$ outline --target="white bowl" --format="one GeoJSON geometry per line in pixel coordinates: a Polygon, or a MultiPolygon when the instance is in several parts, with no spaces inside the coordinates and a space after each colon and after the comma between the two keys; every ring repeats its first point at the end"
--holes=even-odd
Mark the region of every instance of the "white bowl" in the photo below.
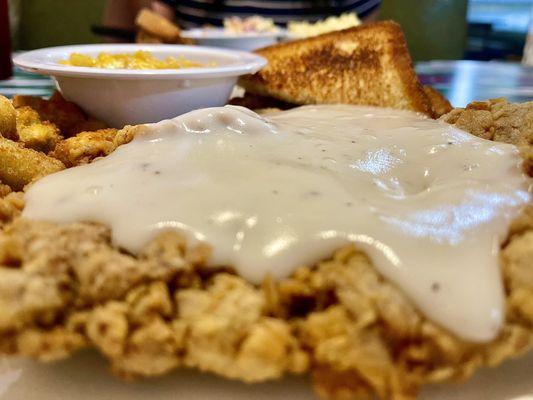
{"type": "Polygon", "coordinates": [[[173,117],[200,108],[225,105],[239,76],[256,72],[266,65],[266,60],[258,55],[239,51],[195,46],[164,45],[104,44],[102,45],[81,45],[46,48],[24,53],[13,58],[15,65],[27,71],[53,76],[60,91],[66,99],[74,102],[84,109],[88,114],[114,127],[121,127],[127,124],[136,124],[154,122],[173,117]],[[205,64],[214,62],[217,66],[194,68],[150,70],[109,69],[67,66],[57,62],[67,58],[74,52],[94,56],[101,52],[112,53],[132,53],[138,50],[148,50],[156,57],[179,56],[205,64]]]}
{"type": "Polygon", "coordinates": [[[286,36],[286,31],[282,29],[276,32],[264,32],[262,33],[250,32],[239,34],[229,33],[222,28],[196,28],[180,32],[182,37],[195,40],[198,45],[207,46],[221,47],[249,51],[255,50],[264,47],[274,44],[286,36]]]}

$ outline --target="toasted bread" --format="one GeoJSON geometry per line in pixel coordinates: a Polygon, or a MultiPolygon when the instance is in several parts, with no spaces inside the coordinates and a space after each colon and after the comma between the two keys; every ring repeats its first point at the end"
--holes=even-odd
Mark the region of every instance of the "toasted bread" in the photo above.
{"type": "Polygon", "coordinates": [[[449,101],[437,90],[430,86],[425,85],[423,88],[431,104],[434,113],[435,119],[443,115],[448,113],[453,110],[453,107],[449,101]]]}
{"type": "Polygon", "coordinates": [[[143,8],[136,17],[135,24],[141,29],[151,35],[161,39],[165,42],[170,42],[168,43],[176,42],[179,38],[180,34],[180,30],[177,26],[160,15],[146,8],[143,8]]]}
{"type": "Polygon", "coordinates": [[[241,78],[240,84],[249,92],[295,104],[313,104],[336,103],[370,105],[411,110],[434,116],[431,104],[414,70],[401,27],[397,23],[390,21],[382,21],[305,39],[278,44],[258,50],[257,53],[268,60],[268,65],[258,73],[241,78]]]}

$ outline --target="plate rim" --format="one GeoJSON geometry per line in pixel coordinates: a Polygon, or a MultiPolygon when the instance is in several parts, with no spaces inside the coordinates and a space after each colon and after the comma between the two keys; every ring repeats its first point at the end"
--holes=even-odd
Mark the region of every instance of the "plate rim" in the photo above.
{"type": "Polygon", "coordinates": [[[156,44],[86,44],[49,47],[26,52],[16,55],[13,59],[13,64],[25,71],[57,77],[70,77],[108,79],[134,79],[138,78],[153,79],[196,79],[237,76],[256,72],[267,64],[267,60],[263,57],[253,53],[239,50],[202,46],[188,45],[156,44]],[[135,51],[142,50],[168,53],[168,55],[196,55],[210,56],[208,55],[227,57],[234,60],[226,65],[221,66],[177,69],[147,69],[143,70],[127,69],[111,69],[62,65],[58,63],[59,55],[68,52],[90,53],[99,52],[114,52],[135,51]],[[42,62],[43,57],[56,58],[56,62],[42,62]]]}

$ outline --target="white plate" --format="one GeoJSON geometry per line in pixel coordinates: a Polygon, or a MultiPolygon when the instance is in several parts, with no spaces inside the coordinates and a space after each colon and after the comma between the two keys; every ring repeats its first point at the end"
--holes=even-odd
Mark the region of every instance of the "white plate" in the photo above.
{"type": "MultiPolygon", "coordinates": [[[[74,359],[49,365],[44,365],[25,360],[0,358],[0,400],[173,400],[177,399],[192,400],[281,400],[315,400],[308,378],[302,377],[292,377],[277,382],[249,385],[191,371],[177,371],[163,377],[131,383],[125,383],[113,377],[106,368],[105,361],[92,352],[77,355],[74,359]]],[[[481,370],[469,381],[459,384],[437,385],[423,389],[419,400],[533,400],[533,353],[521,359],[508,362],[498,368],[481,370]]]]}
{"type": "Polygon", "coordinates": [[[111,126],[120,128],[126,124],[134,124],[153,122],[172,117],[200,108],[225,105],[239,76],[256,72],[267,64],[265,59],[252,53],[225,49],[194,46],[171,45],[104,44],[53,47],[22,53],[14,58],[15,65],[27,71],[53,76],[59,89],[66,98],[78,104],[91,115],[106,122],[111,126]],[[182,56],[189,60],[197,61],[204,64],[214,63],[217,65],[196,68],[149,70],[110,69],[71,66],[59,64],[58,61],[66,59],[74,52],[95,57],[99,52],[114,53],[132,53],[138,50],[150,51],[155,57],[182,56]]]}
{"type": "Polygon", "coordinates": [[[263,47],[277,43],[281,39],[285,38],[287,34],[286,30],[280,28],[278,32],[248,32],[237,34],[228,32],[223,28],[212,27],[214,28],[198,28],[181,32],[181,36],[188,39],[195,39],[199,45],[221,47],[251,51],[263,47]]]}

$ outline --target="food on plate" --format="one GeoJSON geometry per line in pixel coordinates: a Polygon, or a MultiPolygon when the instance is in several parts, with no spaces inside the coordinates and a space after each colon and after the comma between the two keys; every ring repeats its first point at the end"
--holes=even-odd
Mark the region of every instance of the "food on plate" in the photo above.
{"type": "Polygon", "coordinates": [[[0,138],[0,182],[8,185],[15,190],[22,190],[25,185],[42,176],[65,169],[65,166],[58,160],[48,156],[41,152],[25,147],[21,144],[5,138],[0,138]]]}
{"type": "Polygon", "coordinates": [[[0,96],[0,135],[3,137],[8,138],[13,140],[17,140],[18,138],[16,130],[16,113],[15,109],[11,103],[6,97],[0,96]]]}
{"type": "Polygon", "coordinates": [[[438,91],[432,87],[425,85],[423,89],[432,107],[434,116],[437,117],[441,116],[450,112],[453,108],[450,102],[438,91]]]}
{"type": "Polygon", "coordinates": [[[95,131],[82,132],[59,143],[51,154],[49,155],[56,158],[65,164],[65,166],[70,167],[86,164],[99,157],[102,157],[111,153],[119,146],[130,142],[134,137],[140,126],[127,126],[121,130],[109,128],[95,131]]]}
{"type": "Polygon", "coordinates": [[[138,14],[136,18],[135,23],[138,29],[136,40],[137,43],[156,43],[179,44],[189,44],[192,42],[179,36],[181,31],[179,27],[167,19],[151,10],[147,8],[143,8],[138,14]]]}
{"type": "MultiPolygon", "coordinates": [[[[78,144],[76,149],[70,146],[71,140],[64,140],[84,129],[89,130],[97,130],[106,127],[102,123],[90,118],[75,104],[67,101],[57,92],[48,100],[31,96],[15,96],[12,102],[0,95],[0,116],[7,122],[9,118],[8,131],[4,128],[0,133],[4,138],[0,139],[0,183],[9,185],[13,190],[20,190],[27,184],[39,177],[64,169],[62,158],[67,161],[76,158],[78,162],[87,157],[91,159],[97,156],[97,151],[89,146],[82,138],[72,137],[78,144]],[[14,119],[15,129],[11,128],[14,119]]],[[[107,130],[112,133],[117,130],[107,130]]]]}
{"type": "Polygon", "coordinates": [[[306,39],[283,43],[261,49],[255,52],[269,60],[267,66],[255,74],[243,77],[238,82],[250,93],[270,97],[292,104],[319,104],[338,103],[372,105],[410,110],[420,112],[430,116],[437,116],[427,95],[416,76],[402,31],[399,25],[393,22],[385,21],[361,26],[306,39]]]}
{"type": "Polygon", "coordinates": [[[490,101],[473,102],[464,109],[458,108],[441,117],[443,121],[453,124],[466,131],[485,139],[511,143],[518,147],[524,159],[524,167],[529,175],[533,175],[533,135],[528,124],[522,122],[529,121],[532,117],[532,113],[530,103],[514,104],[510,104],[504,99],[501,98],[490,101]]]}
{"type": "MultiPolygon", "coordinates": [[[[22,200],[13,193],[0,202],[10,220],[1,233],[0,266],[0,348],[3,353],[26,355],[46,362],[63,358],[82,348],[95,347],[110,360],[114,373],[127,378],[158,375],[177,367],[191,367],[250,383],[277,378],[285,374],[312,373],[316,391],[327,398],[379,395],[383,398],[404,399],[414,398],[419,386],[428,383],[468,378],[480,365],[497,365],[504,359],[522,354],[533,346],[533,281],[527,276],[533,255],[533,209],[530,204],[510,227],[500,253],[506,300],[505,315],[500,332],[496,338],[484,342],[465,340],[451,328],[436,323],[414,303],[403,287],[384,277],[383,271],[360,245],[342,247],[324,261],[308,264],[281,278],[267,277],[257,285],[235,273],[235,268],[212,269],[209,261],[215,250],[201,243],[191,244],[183,233],[163,231],[133,253],[118,248],[109,227],[88,222],[70,222],[63,224],[19,218],[22,200]]],[[[528,127],[533,119],[533,104],[514,105],[501,101],[492,101],[444,115],[443,120],[467,121],[461,126],[478,135],[488,131],[509,133],[492,136],[492,140],[527,144],[528,127]],[[473,111],[488,111],[485,119],[466,116],[473,111]]],[[[136,136],[160,134],[159,130],[179,126],[166,122],[151,127],[130,127],[118,132],[113,138],[122,137],[125,142],[136,136]]],[[[210,119],[191,117],[188,126],[199,132],[213,123],[233,127],[231,115],[215,114],[210,119]]],[[[139,150],[148,165],[141,168],[147,176],[157,178],[158,164],[146,158],[150,153],[139,150]]],[[[264,127],[265,122],[247,113],[239,118],[264,127]]],[[[491,165],[491,179],[498,179],[496,173],[509,173],[491,165]]],[[[274,123],[288,117],[282,113],[270,117],[274,123]]],[[[318,165],[329,161],[314,157],[318,165]]],[[[445,285],[436,287],[436,292],[444,291],[445,285]]]]}
{"type": "Polygon", "coordinates": [[[533,103],[513,104],[497,99],[452,110],[441,95],[419,84],[395,24],[383,23],[308,39],[294,47],[276,46],[266,50],[280,72],[280,58],[296,49],[305,61],[298,63],[291,54],[285,76],[298,81],[288,90],[267,74],[248,78],[247,98],[259,106],[291,108],[299,104],[326,103],[281,112],[272,109],[263,117],[241,107],[201,110],[156,124],[66,134],[60,126],[66,119],[64,100],[17,99],[17,108],[34,105],[42,121],[56,121],[63,137],[48,156],[5,138],[0,144],[0,234],[0,353],[27,356],[43,361],[61,360],[84,348],[95,348],[108,359],[115,374],[127,379],[160,375],[179,367],[193,368],[250,383],[276,379],[289,374],[311,374],[315,391],[328,399],[378,398],[399,400],[414,399],[421,385],[469,378],[481,366],[494,366],[533,349],[533,203],[527,189],[533,175],[533,143],[529,129],[533,122],[533,103]],[[66,170],[40,179],[25,170],[36,153],[66,170]],[[350,105],[326,105],[339,102],[391,107],[387,110],[350,105]],[[365,63],[352,50],[359,46],[371,62],[365,63]],[[445,113],[438,122],[401,109],[419,112],[433,118],[445,113]],[[371,48],[363,47],[367,36],[375,38],[371,48]],[[330,67],[319,58],[335,55],[330,67]],[[311,84],[298,80],[308,70],[311,84]],[[434,267],[446,267],[442,276],[434,267]]]}
{"type": "Polygon", "coordinates": [[[344,105],[323,105],[299,108],[271,115],[266,120],[248,110],[230,107],[205,109],[141,128],[134,140],[103,159],[86,166],[45,177],[27,189],[24,218],[62,222],[95,221],[111,227],[115,244],[134,255],[156,235],[176,226],[192,242],[208,243],[212,248],[209,264],[213,266],[230,266],[241,276],[257,285],[267,276],[277,279],[288,278],[296,266],[307,265],[331,255],[335,249],[351,242],[368,253],[381,273],[397,284],[430,319],[467,340],[483,342],[494,338],[500,327],[502,312],[496,255],[486,251],[505,234],[510,218],[516,217],[529,198],[528,187],[515,146],[485,141],[444,124],[404,111],[344,105]],[[474,208],[485,218],[464,224],[465,213],[474,208]],[[450,265],[456,265],[459,270],[441,274],[450,265]],[[427,289],[435,285],[444,288],[442,293],[427,289]],[[478,290],[473,294],[470,287],[475,281],[478,290]],[[472,265],[459,267],[466,258],[472,265]],[[238,185],[241,191],[224,191],[238,185]],[[442,229],[442,220],[448,221],[446,229],[442,229]],[[470,245],[475,238],[477,247],[470,245]]]}
{"type": "MultiPolygon", "coordinates": [[[[11,222],[15,217],[19,216],[24,206],[23,192],[13,192],[10,186],[4,184],[0,184],[0,229],[5,225],[11,222]]],[[[5,257],[2,261],[2,264],[5,265],[7,259],[5,257]]],[[[3,352],[1,349],[0,353],[3,352]]]]}
{"type": "Polygon", "coordinates": [[[288,31],[291,37],[296,38],[302,38],[320,35],[326,33],[346,29],[360,25],[361,23],[356,13],[345,13],[338,16],[331,16],[313,23],[305,21],[289,21],[287,25],[288,31]]]}
{"type": "Polygon", "coordinates": [[[95,131],[82,132],[73,137],[67,139],[58,144],[51,155],[63,162],[65,166],[70,167],[88,163],[98,157],[106,156],[116,149],[119,144],[114,142],[117,135],[117,130],[109,128],[95,131]]]}
{"type": "Polygon", "coordinates": [[[280,28],[276,26],[271,18],[266,18],[256,15],[243,18],[235,16],[224,18],[223,23],[224,31],[229,34],[235,35],[251,33],[274,33],[279,32],[280,28]]]}
{"type": "Polygon", "coordinates": [[[47,153],[55,148],[56,144],[62,139],[59,129],[56,125],[48,121],[42,121],[38,113],[38,112],[27,106],[16,108],[16,116],[18,139],[26,147],[41,151],[47,153]]]}
{"type": "Polygon", "coordinates": [[[139,50],[134,53],[116,53],[114,54],[101,52],[95,58],[85,54],[76,53],[72,53],[67,60],[60,60],[61,64],[73,66],[98,68],[115,69],[176,69],[200,67],[207,65],[196,61],[189,60],[184,57],[178,57],[168,56],[163,59],[156,58],[150,51],[139,50]]]}
{"type": "Polygon", "coordinates": [[[69,137],[83,131],[102,129],[107,126],[103,123],[87,116],[81,108],[72,102],[66,100],[57,90],[48,100],[39,97],[19,95],[14,96],[13,101],[13,107],[18,108],[28,106],[37,112],[42,121],[48,121],[58,127],[63,137],[69,137]]]}

